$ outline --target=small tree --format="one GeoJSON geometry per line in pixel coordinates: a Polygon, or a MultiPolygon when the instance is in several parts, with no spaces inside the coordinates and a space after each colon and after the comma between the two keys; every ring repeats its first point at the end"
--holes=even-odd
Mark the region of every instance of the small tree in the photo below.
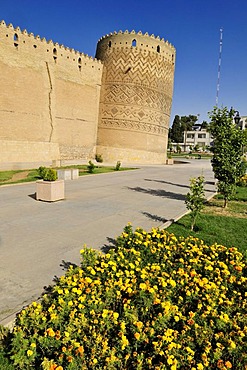
{"type": "Polygon", "coordinates": [[[245,136],[242,131],[238,128],[236,126],[233,119],[235,112],[233,109],[228,110],[226,106],[222,109],[215,107],[213,111],[208,115],[211,119],[210,127],[209,129],[212,134],[214,139],[212,148],[213,156],[211,161],[215,177],[218,181],[218,191],[223,195],[224,203],[223,208],[227,207],[228,200],[231,198],[236,188],[236,184],[242,173],[242,155],[243,147],[246,141],[245,136]]]}
{"type": "Polygon", "coordinates": [[[197,152],[198,152],[200,148],[198,143],[194,146],[194,150],[197,152]]]}
{"type": "Polygon", "coordinates": [[[170,132],[170,137],[172,141],[173,142],[178,143],[183,141],[183,131],[182,129],[179,115],[175,115],[175,116],[170,132]]]}
{"type": "Polygon", "coordinates": [[[198,216],[202,209],[203,209],[205,200],[204,189],[204,178],[202,175],[198,177],[190,179],[190,192],[187,193],[185,202],[186,204],[187,209],[191,211],[190,215],[191,217],[191,229],[193,232],[195,224],[195,223],[198,216]]]}

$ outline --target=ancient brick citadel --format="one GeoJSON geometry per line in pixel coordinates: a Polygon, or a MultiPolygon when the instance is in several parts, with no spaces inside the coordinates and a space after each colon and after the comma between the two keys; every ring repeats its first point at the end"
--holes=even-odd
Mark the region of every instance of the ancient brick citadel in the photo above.
{"type": "Polygon", "coordinates": [[[115,32],[101,38],[98,42],[95,58],[58,44],[9,25],[2,21],[0,25],[0,80],[1,88],[0,111],[0,168],[29,168],[62,160],[76,161],[94,159],[96,153],[102,155],[104,161],[111,162],[117,161],[143,163],[165,163],[169,122],[172,99],[175,61],[175,48],[168,42],[153,35],[124,31],[115,32]]]}

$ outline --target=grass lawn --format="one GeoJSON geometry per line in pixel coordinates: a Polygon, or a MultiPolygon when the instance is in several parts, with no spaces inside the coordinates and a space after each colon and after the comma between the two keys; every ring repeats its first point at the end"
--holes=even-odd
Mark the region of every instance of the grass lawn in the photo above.
{"type": "MultiPolygon", "coordinates": [[[[171,157],[174,158],[193,158],[198,159],[199,156],[201,156],[201,158],[211,159],[212,158],[212,154],[210,153],[198,153],[194,152],[190,154],[185,152],[185,153],[183,152],[181,153],[171,153],[171,157]]],[[[170,153],[167,153],[167,155],[170,155],[170,153]]]]}
{"type": "MultiPolygon", "coordinates": [[[[4,171],[0,171],[0,185],[13,184],[36,181],[36,180],[41,179],[40,178],[38,174],[37,169],[33,169],[29,170],[22,170],[4,171]]],[[[97,174],[111,172],[118,172],[116,171],[115,171],[115,167],[95,165],[95,170],[94,168],[93,174],[97,174]]],[[[78,168],[79,170],[79,176],[88,175],[90,174],[87,168],[87,165],[74,165],[72,166],[60,167],[56,169],[71,168],[78,168]]],[[[123,171],[137,169],[135,168],[120,167],[119,171],[123,171]]]]}
{"type": "Polygon", "coordinates": [[[173,233],[177,236],[182,236],[186,237],[192,235],[201,239],[207,244],[211,244],[216,243],[224,245],[228,247],[237,247],[243,253],[247,253],[247,245],[246,241],[247,237],[247,187],[238,187],[236,194],[225,210],[222,206],[223,202],[218,195],[205,205],[206,206],[197,220],[196,224],[195,231],[190,231],[190,215],[188,214],[170,226],[167,230],[173,233]]]}
{"type": "Polygon", "coordinates": [[[18,173],[22,171],[16,171],[12,170],[14,171],[1,171],[0,174],[0,183],[6,181],[4,182],[11,180],[12,176],[17,173],[18,173]]]}

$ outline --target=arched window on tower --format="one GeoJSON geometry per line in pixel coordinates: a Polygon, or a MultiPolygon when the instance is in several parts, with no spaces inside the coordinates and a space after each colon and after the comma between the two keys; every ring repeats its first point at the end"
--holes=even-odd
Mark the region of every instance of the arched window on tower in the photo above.
{"type": "Polygon", "coordinates": [[[132,47],[136,47],[136,40],[134,38],[132,41],[132,47]]]}
{"type": "Polygon", "coordinates": [[[160,46],[158,44],[157,48],[157,52],[160,53],[160,46]]]}
{"type": "Polygon", "coordinates": [[[108,44],[109,48],[111,47],[111,42],[110,40],[108,44]]]}

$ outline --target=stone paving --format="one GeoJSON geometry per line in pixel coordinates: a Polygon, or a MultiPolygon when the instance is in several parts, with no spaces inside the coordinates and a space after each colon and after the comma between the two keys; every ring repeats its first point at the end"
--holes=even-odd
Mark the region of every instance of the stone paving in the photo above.
{"type": "Polygon", "coordinates": [[[111,240],[119,236],[125,225],[130,221],[134,227],[141,227],[149,231],[152,227],[163,227],[167,223],[178,218],[186,212],[185,202],[185,196],[189,189],[189,177],[198,176],[203,173],[206,181],[206,196],[210,197],[215,193],[214,179],[209,160],[198,160],[194,159],[187,163],[170,165],[142,166],[137,170],[118,172],[80,177],[78,180],[66,181],[65,186],[65,200],[53,203],[40,202],[35,200],[35,183],[7,186],[0,187],[1,220],[0,225],[0,323],[5,324],[13,319],[13,314],[32,301],[38,298],[43,291],[43,287],[49,285],[55,276],[61,276],[68,263],[79,263],[80,257],[79,252],[83,245],[97,249],[110,244],[111,240]]]}

